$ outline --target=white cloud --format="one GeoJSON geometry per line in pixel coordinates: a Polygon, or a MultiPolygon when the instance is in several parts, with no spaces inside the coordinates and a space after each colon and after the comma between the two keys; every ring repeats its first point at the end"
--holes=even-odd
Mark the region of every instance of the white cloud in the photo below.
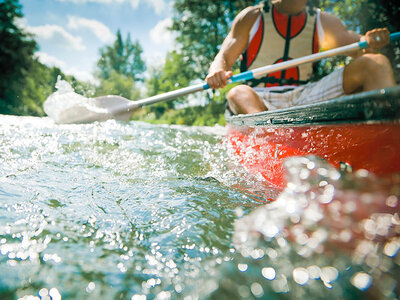
{"type": "Polygon", "coordinates": [[[35,55],[41,63],[46,65],[48,66],[52,66],[57,67],[61,69],[64,69],[67,65],[66,63],[59,59],[44,52],[36,52],[35,55]]]}
{"type": "MultiPolygon", "coordinates": [[[[127,0],[127,3],[128,1],[131,5],[133,9],[136,9],[138,6],[140,2],[140,0],[127,0]]],[[[117,2],[122,3],[126,1],[123,0],[117,0],[117,2]]],[[[97,0],[92,0],[95,1],[97,0]]]]}
{"type": "Polygon", "coordinates": [[[85,28],[89,30],[94,33],[97,38],[104,43],[108,43],[114,41],[115,37],[107,26],[100,22],[96,20],[77,17],[78,16],[68,16],[68,23],[67,27],[70,29],[77,30],[81,28],[85,28]]]}
{"type": "Polygon", "coordinates": [[[89,71],[85,71],[79,68],[73,67],[71,68],[69,68],[63,69],[63,72],[68,75],[72,75],[78,79],[78,80],[86,82],[90,82],[95,84],[99,83],[98,82],[89,71]]]}
{"type": "Polygon", "coordinates": [[[146,2],[151,5],[154,9],[156,13],[156,14],[161,15],[167,8],[167,4],[165,0],[147,0],[146,2]]]}
{"type": "Polygon", "coordinates": [[[90,2],[94,3],[111,4],[117,4],[128,3],[133,7],[131,8],[135,9],[138,7],[140,3],[144,3],[149,5],[153,7],[156,14],[162,14],[167,8],[167,0],[59,0],[57,1],[64,2],[71,2],[79,4],[89,3],[90,2]]]}
{"type": "Polygon", "coordinates": [[[154,52],[150,53],[144,53],[142,58],[143,58],[148,68],[158,68],[162,69],[163,65],[164,65],[166,60],[165,53],[161,52],[154,52]]]}
{"type": "Polygon", "coordinates": [[[41,63],[51,67],[57,67],[61,69],[66,75],[71,75],[75,76],[78,80],[83,81],[95,83],[97,83],[97,82],[93,76],[89,71],[84,71],[84,70],[73,67],[68,66],[68,64],[61,60],[44,52],[35,52],[35,55],[41,63]]]}
{"type": "Polygon", "coordinates": [[[55,44],[59,46],[71,48],[71,49],[81,51],[85,50],[86,48],[82,42],[82,38],[78,36],[74,36],[69,33],[63,28],[57,25],[51,25],[47,24],[47,25],[33,27],[28,25],[27,30],[37,36],[39,39],[48,40],[55,44]]]}
{"type": "Polygon", "coordinates": [[[157,23],[150,31],[150,36],[152,41],[156,44],[161,45],[165,45],[168,47],[173,44],[174,39],[172,34],[173,33],[166,28],[170,27],[172,24],[172,20],[171,18],[167,18],[157,23]]]}

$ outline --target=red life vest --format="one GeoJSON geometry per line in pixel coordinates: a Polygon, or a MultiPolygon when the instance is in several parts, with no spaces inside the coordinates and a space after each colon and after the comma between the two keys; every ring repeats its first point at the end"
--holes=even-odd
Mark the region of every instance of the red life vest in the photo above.
{"type": "MultiPolygon", "coordinates": [[[[291,16],[279,13],[273,5],[271,10],[269,7],[264,7],[260,17],[253,26],[251,39],[246,50],[242,55],[241,70],[242,72],[264,66],[285,61],[318,52],[319,48],[316,16],[316,12],[307,8],[297,15],[291,16]]],[[[273,73],[259,79],[252,80],[249,84],[254,87],[263,87],[304,84],[308,82],[312,73],[312,63],[273,73]]]]}

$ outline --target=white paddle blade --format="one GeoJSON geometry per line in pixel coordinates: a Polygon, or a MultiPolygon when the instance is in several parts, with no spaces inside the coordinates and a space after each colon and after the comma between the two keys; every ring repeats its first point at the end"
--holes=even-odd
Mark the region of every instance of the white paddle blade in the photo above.
{"type": "Polygon", "coordinates": [[[87,123],[98,121],[104,121],[110,119],[115,119],[128,121],[133,111],[117,114],[112,113],[117,110],[122,111],[131,101],[119,96],[107,96],[91,99],[72,92],[62,93],[56,92],[47,98],[43,105],[45,113],[58,124],[87,123]]]}
{"type": "Polygon", "coordinates": [[[57,81],[55,86],[58,91],[49,96],[43,104],[44,112],[58,124],[85,123],[115,119],[128,121],[136,106],[131,101],[119,96],[106,96],[98,97],[93,99],[85,97],[76,93],[69,83],[58,76],[57,81]]]}
{"type": "Polygon", "coordinates": [[[103,96],[92,99],[97,107],[107,110],[111,118],[124,121],[128,121],[135,110],[133,107],[133,101],[127,99],[123,97],[114,95],[106,95],[108,96],[103,96]]]}

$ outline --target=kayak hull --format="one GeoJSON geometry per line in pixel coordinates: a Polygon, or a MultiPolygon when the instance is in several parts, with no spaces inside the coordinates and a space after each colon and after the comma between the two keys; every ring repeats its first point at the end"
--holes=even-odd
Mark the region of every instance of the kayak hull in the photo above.
{"type": "Polygon", "coordinates": [[[312,105],[272,112],[268,112],[249,115],[227,116],[228,131],[227,140],[233,153],[250,172],[260,174],[271,184],[278,187],[283,187],[286,183],[283,164],[287,157],[314,155],[326,160],[337,168],[349,171],[363,169],[380,176],[395,173],[400,173],[400,124],[399,116],[400,108],[400,86],[387,90],[370,92],[312,105]],[[366,111],[365,106],[374,108],[372,113],[366,111]],[[343,118],[350,113],[354,116],[343,118]],[[372,107],[378,103],[378,108],[372,107]],[[328,114],[331,107],[331,115],[328,114]]]}

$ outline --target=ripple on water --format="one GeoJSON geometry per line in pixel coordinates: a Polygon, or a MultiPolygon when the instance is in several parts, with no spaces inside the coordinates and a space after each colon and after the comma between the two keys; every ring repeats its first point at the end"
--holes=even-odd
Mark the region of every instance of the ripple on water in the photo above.
{"type": "Polygon", "coordinates": [[[265,185],[260,177],[250,175],[230,157],[223,140],[226,129],[219,127],[156,126],[138,122],[122,123],[114,121],[82,125],[55,125],[50,119],[1,116],[0,121],[0,218],[0,298],[9,295],[13,298],[100,298],[163,299],[188,297],[222,299],[226,298],[311,297],[349,298],[369,293],[373,290],[383,297],[392,297],[398,287],[399,250],[398,183],[395,177],[380,181],[367,174],[343,175],[315,158],[302,158],[289,161],[287,167],[291,179],[287,187],[275,202],[262,206],[269,198],[275,198],[278,192],[265,185]]]}
{"type": "Polygon", "coordinates": [[[207,294],[216,288],[217,267],[231,259],[233,246],[231,240],[235,207],[254,202],[251,197],[242,198],[244,191],[234,185],[241,185],[237,171],[225,163],[230,162],[221,139],[225,128],[186,127],[182,126],[157,126],[134,122],[127,124],[113,121],[83,125],[56,125],[48,118],[35,118],[3,116],[0,120],[0,154],[0,263],[6,276],[0,274],[0,293],[18,298],[56,296],[57,292],[65,298],[132,297],[143,295],[168,298],[174,295],[207,294]],[[205,287],[193,285],[192,281],[204,277],[210,283],[205,287]]]}

